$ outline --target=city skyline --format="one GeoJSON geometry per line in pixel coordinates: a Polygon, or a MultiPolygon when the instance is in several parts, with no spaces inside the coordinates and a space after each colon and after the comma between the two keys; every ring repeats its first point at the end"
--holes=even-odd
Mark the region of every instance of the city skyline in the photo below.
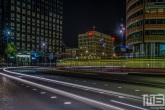
{"type": "Polygon", "coordinates": [[[10,0],[0,0],[0,104],[1,110],[89,110],[151,110],[165,109],[165,40],[165,0],[104,0],[100,1],[94,0],[10,0]]]}
{"type": "Polygon", "coordinates": [[[93,26],[97,27],[95,29],[95,30],[109,35],[115,36],[117,41],[120,42],[121,42],[121,37],[118,32],[120,31],[118,30],[122,22],[122,18],[124,23],[125,19],[125,7],[126,2],[123,0],[124,1],[119,0],[113,1],[108,1],[104,0],[100,2],[98,1],[89,1],[85,0],[81,1],[72,0],[66,1],[68,0],[64,1],[64,30],[63,39],[65,43],[68,47],[77,47],[78,35],[79,34],[88,31],[92,30],[93,26]]]}

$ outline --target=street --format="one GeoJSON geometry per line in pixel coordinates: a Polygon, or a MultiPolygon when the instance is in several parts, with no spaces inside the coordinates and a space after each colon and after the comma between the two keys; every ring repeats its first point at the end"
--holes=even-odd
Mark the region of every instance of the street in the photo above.
{"type": "Polygon", "coordinates": [[[25,84],[17,81],[11,80],[5,77],[0,76],[0,104],[1,110],[85,110],[83,109],[91,110],[100,110],[96,108],[89,106],[86,104],[79,102],[76,101],[72,99],[58,95],[59,94],[54,94],[50,92],[42,90],[43,89],[36,88],[25,84]],[[82,107],[83,105],[83,108],[82,107]]]}
{"type": "MultiPolygon", "coordinates": [[[[91,78],[96,76],[96,74],[92,73],[72,72],[68,71],[56,70],[52,70],[45,68],[40,68],[34,67],[36,68],[22,68],[4,69],[4,71],[1,70],[1,89],[2,95],[0,104],[3,110],[20,110],[26,110],[27,108],[31,110],[35,109],[44,110],[75,110],[79,109],[86,110],[98,110],[96,109],[115,110],[145,110],[150,109],[143,106],[143,101],[142,99],[144,94],[164,94],[165,90],[160,87],[152,87],[152,85],[145,85],[146,83],[153,83],[149,79],[153,77],[147,78],[149,80],[141,80],[146,78],[147,77],[140,76],[128,76],[120,75],[120,77],[115,75],[102,75],[102,79],[97,73],[97,78],[91,78]],[[145,83],[145,84],[131,83],[122,81],[122,82],[118,81],[103,79],[108,76],[115,79],[118,78],[118,79],[127,80],[136,78],[135,82],[140,80],[145,83]]],[[[157,79],[162,79],[160,78],[154,78],[157,79]]],[[[157,83],[160,84],[158,80],[157,83]]],[[[163,81],[161,85],[163,85],[163,81]]]]}

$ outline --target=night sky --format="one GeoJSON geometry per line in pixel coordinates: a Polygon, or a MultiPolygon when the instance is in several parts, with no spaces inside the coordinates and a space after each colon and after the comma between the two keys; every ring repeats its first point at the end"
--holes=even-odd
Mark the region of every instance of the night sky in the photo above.
{"type": "Polygon", "coordinates": [[[117,35],[117,31],[120,27],[120,24],[125,21],[125,0],[64,0],[64,29],[63,38],[65,43],[67,47],[77,47],[78,34],[81,34],[91,30],[93,26],[97,27],[95,29],[96,31],[111,35],[116,37],[118,43],[120,40],[120,36],[117,35]],[[123,21],[121,20],[122,18],[123,20],[123,21]]]}

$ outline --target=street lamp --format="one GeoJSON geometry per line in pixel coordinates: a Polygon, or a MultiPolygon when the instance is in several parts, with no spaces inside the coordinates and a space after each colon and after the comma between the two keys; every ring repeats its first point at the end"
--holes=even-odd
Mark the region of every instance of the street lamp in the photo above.
{"type": "Polygon", "coordinates": [[[86,55],[86,60],[88,60],[88,50],[85,51],[86,55]]]}
{"type": "MultiPolygon", "coordinates": [[[[102,69],[102,58],[103,48],[107,47],[106,46],[106,44],[104,39],[101,34],[100,40],[101,52],[100,58],[101,66],[101,71],[102,69]]],[[[105,53],[104,52],[104,54],[105,54],[105,53]]]]}
{"type": "Polygon", "coordinates": [[[43,53],[44,55],[44,51],[46,46],[46,42],[42,42],[41,45],[42,51],[42,67],[44,63],[44,58],[43,57],[44,57],[43,53]]]}
{"type": "Polygon", "coordinates": [[[10,31],[8,30],[6,30],[6,42],[7,40],[6,45],[6,61],[8,67],[8,40],[10,35],[10,31]]]}
{"type": "Polygon", "coordinates": [[[122,36],[121,40],[122,38],[121,45],[122,47],[123,43],[123,42],[125,29],[122,23],[120,26],[120,33],[122,36]]]}

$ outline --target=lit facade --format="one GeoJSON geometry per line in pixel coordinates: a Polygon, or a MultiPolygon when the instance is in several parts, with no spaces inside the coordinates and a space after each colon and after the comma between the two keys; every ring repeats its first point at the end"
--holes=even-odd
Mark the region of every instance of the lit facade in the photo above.
{"type": "Polygon", "coordinates": [[[77,48],[71,48],[69,49],[65,49],[65,56],[68,58],[75,58],[79,55],[76,53],[80,50],[77,48]]]}
{"type": "Polygon", "coordinates": [[[112,58],[113,53],[114,39],[114,38],[109,35],[104,34],[99,32],[93,31],[89,32],[87,32],[83,34],[79,34],[78,37],[78,49],[80,50],[77,50],[78,59],[101,59],[99,58],[105,59],[112,58]],[[102,43],[101,45],[100,39],[103,38],[105,45],[104,47],[102,43]]]}
{"type": "Polygon", "coordinates": [[[165,57],[165,1],[163,0],[126,0],[126,14],[127,12],[126,19],[127,20],[126,27],[127,30],[126,35],[126,44],[131,47],[133,51],[132,56],[133,57],[148,57],[152,58],[161,57],[165,57]]]}
{"type": "Polygon", "coordinates": [[[46,46],[44,50],[46,52],[54,52],[52,53],[60,52],[62,51],[63,41],[62,42],[63,24],[63,0],[0,0],[0,48],[2,56],[5,52],[6,45],[7,41],[12,44],[16,46],[18,52],[21,51],[42,51],[42,48],[41,43],[44,42],[46,43],[46,46]],[[7,38],[6,31],[10,31],[10,35],[8,35],[8,40],[7,38]]]}

